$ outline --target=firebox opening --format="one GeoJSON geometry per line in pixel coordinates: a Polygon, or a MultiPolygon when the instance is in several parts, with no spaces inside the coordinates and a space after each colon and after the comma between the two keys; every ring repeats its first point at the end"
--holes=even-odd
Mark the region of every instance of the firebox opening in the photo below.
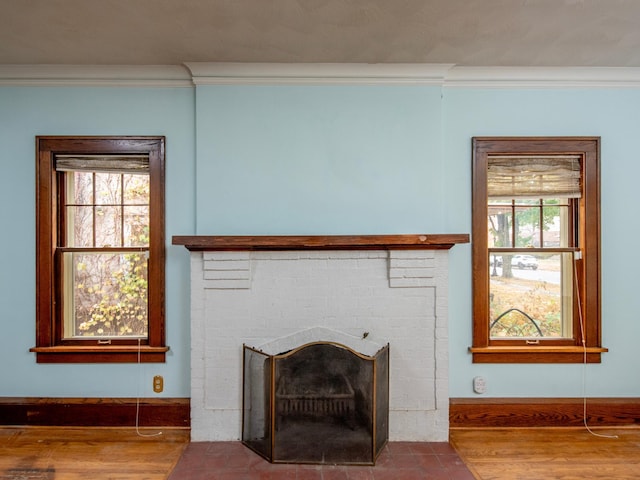
{"type": "Polygon", "coordinates": [[[341,344],[329,342],[318,342],[302,346],[282,354],[271,356],[245,345],[243,439],[245,444],[271,461],[287,463],[372,464],[388,438],[388,344],[373,357],[360,354],[341,344]]]}

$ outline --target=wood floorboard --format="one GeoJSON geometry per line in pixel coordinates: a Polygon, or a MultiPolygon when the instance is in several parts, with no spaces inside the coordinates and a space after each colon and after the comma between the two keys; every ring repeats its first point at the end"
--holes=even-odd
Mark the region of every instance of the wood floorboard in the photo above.
{"type": "Polygon", "coordinates": [[[450,433],[450,442],[468,467],[479,480],[573,480],[581,479],[600,480],[614,480],[640,479],[640,429],[634,428],[599,429],[594,432],[600,435],[617,436],[617,438],[605,438],[593,435],[583,428],[568,428],[530,428],[452,429],[450,433]]]}
{"type": "MultiPolygon", "coordinates": [[[[0,480],[108,480],[163,480],[167,478],[189,442],[189,430],[181,428],[175,429],[162,428],[162,435],[145,437],[138,435],[134,428],[111,428],[5,427],[0,429],[0,480]]],[[[144,436],[160,431],[155,428],[140,430],[144,436]]]]}
{"type": "MultiPolygon", "coordinates": [[[[0,480],[163,480],[168,478],[189,442],[189,429],[162,429],[164,435],[152,437],[139,437],[133,428],[114,428],[2,427],[0,431],[0,480]]],[[[593,436],[584,428],[494,428],[450,429],[451,444],[477,480],[640,480],[640,428],[597,429],[597,434],[618,435],[616,439],[593,436]]],[[[385,469],[381,467],[365,467],[371,471],[368,478],[378,478],[376,471],[385,469]]],[[[348,478],[357,473],[362,476],[362,472],[348,468],[348,478]]],[[[317,478],[330,479],[329,472],[324,472],[317,478]]],[[[309,478],[307,467],[304,477],[298,472],[297,478],[309,478]]],[[[155,433],[158,429],[146,429],[143,434],[155,433]]],[[[216,478],[211,471],[201,478],[216,478]]]]}

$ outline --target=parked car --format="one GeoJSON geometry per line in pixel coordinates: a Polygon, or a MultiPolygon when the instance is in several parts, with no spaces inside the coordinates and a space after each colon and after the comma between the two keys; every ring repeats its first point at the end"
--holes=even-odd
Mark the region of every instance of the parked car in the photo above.
{"type": "Polygon", "coordinates": [[[490,266],[494,267],[494,262],[497,267],[502,267],[502,265],[503,261],[501,256],[491,255],[490,258],[490,266]]]}
{"type": "Polygon", "coordinates": [[[538,263],[536,258],[530,255],[516,255],[512,257],[511,264],[512,267],[516,267],[522,269],[530,268],[534,270],[538,269],[538,263]]]}

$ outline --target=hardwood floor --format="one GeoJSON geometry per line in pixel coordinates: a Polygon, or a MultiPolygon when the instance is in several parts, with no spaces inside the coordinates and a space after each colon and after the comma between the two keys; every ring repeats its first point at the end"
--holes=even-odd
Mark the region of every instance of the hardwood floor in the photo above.
{"type": "MultiPolygon", "coordinates": [[[[139,437],[133,428],[2,427],[0,431],[0,480],[107,480],[162,480],[169,476],[189,442],[189,429],[163,427],[161,436],[139,437]]],[[[451,443],[476,478],[482,480],[570,480],[574,479],[607,480],[640,479],[640,428],[596,429],[597,434],[618,435],[616,439],[593,436],[583,428],[495,428],[451,429],[451,443]]],[[[159,429],[145,429],[142,434],[154,433],[159,429]]],[[[212,475],[205,478],[217,478],[212,470],[208,470],[212,475]]]]}
{"type": "MultiPolygon", "coordinates": [[[[135,428],[37,427],[2,427],[0,431],[0,480],[101,480],[105,479],[132,480],[165,480],[169,475],[189,441],[189,429],[173,429],[162,428],[162,435],[143,437],[136,433],[135,428]]],[[[154,429],[141,430],[141,434],[152,434],[160,430],[154,429]]]]}
{"type": "Polygon", "coordinates": [[[534,428],[452,429],[450,433],[450,442],[478,480],[567,480],[571,479],[612,480],[640,479],[640,429],[636,428],[596,429],[595,433],[603,435],[615,435],[619,438],[604,438],[592,435],[584,428],[534,428]]]}

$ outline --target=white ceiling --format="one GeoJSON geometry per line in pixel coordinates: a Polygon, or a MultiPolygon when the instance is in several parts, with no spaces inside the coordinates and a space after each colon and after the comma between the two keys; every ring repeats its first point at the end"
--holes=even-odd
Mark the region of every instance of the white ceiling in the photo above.
{"type": "Polygon", "coordinates": [[[178,65],[189,62],[366,63],[445,63],[466,66],[583,66],[640,67],[640,0],[0,0],[0,64],[155,65],[178,65]]]}

